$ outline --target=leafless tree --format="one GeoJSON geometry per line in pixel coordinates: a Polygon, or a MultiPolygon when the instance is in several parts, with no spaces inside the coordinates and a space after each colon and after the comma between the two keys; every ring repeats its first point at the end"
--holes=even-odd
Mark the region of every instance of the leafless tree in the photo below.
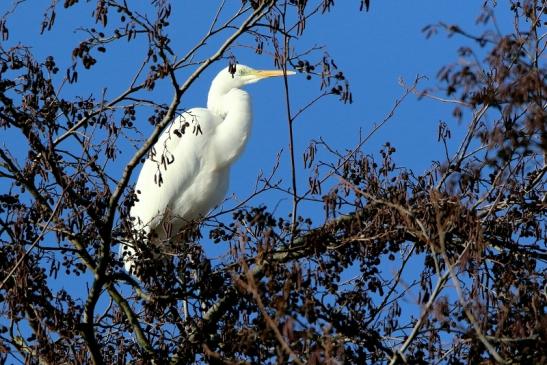
{"type": "MultiPolygon", "coordinates": [[[[54,364],[167,363],[283,363],[311,364],[372,363],[547,363],[547,291],[545,234],[547,149],[545,35],[547,4],[540,0],[485,2],[477,20],[485,32],[475,35],[455,24],[437,23],[424,28],[425,36],[462,36],[475,46],[459,48],[458,61],[439,70],[437,89],[422,89],[419,75],[411,84],[401,82],[402,93],[382,120],[354,146],[340,153],[321,140],[313,141],[303,154],[305,169],[298,168],[293,139],[294,122],[325,97],[336,97],[345,103],[353,101],[347,78],[323,48],[300,49],[298,37],[306,31],[306,25],[336,7],[333,0],[241,0],[237,7],[220,0],[208,30],[196,44],[180,46],[169,35],[172,6],[169,0],[154,0],[143,6],[117,0],[95,0],[83,5],[76,0],[52,1],[43,14],[42,33],[54,30],[56,15],[70,8],[94,4],[93,19],[97,25],[78,29],[85,38],[74,46],[67,68],[55,57],[40,58],[24,44],[0,48],[0,125],[6,138],[16,138],[24,153],[0,146],[0,304],[0,359],[2,363],[54,364]],[[141,280],[125,273],[116,253],[120,241],[132,235],[128,212],[135,198],[129,181],[162,131],[184,109],[183,97],[201,73],[215,63],[236,63],[233,50],[236,44],[270,56],[275,67],[294,70],[322,82],[316,96],[302,107],[292,105],[289,84],[285,83],[291,182],[278,182],[275,174],[259,176],[255,191],[238,205],[210,215],[182,232],[174,259],[157,258],[140,263],[141,280]],[[364,152],[363,147],[392,118],[406,98],[416,96],[454,106],[439,126],[438,139],[447,149],[425,173],[397,166],[394,146],[387,142],[378,153],[364,152]],[[82,75],[92,73],[109,52],[128,43],[141,46],[142,58],[125,90],[116,95],[87,90],[82,75]],[[252,197],[273,189],[290,197],[293,209],[282,217],[273,213],[274,207],[254,207],[252,197]],[[298,213],[308,202],[324,212],[325,220],[320,225],[298,213]],[[514,18],[514,30],[504,35],[497,26],[496,13],[507,12],[514,18]],[[207,256],[205,247],[215,241],[229,247],[220,263],[207,256]],[[80,291],[59,290],[59,282],[81,280],[80,291]],[[460,141],[453,141],[451,127],[458,122],[467,129],[460,141]],[[169,87],[171,100],[158,99],[157,87],[169,87]],[[128,144],[137,146],[131,159],[119,153],[128,144]],[[141,131],[147,119],[154,131],[143,139],[141,131]],[[299,178],[310,183],[307,191],[297,190],[299,178]],[[64,91],[71,85],[78,85],[78,95],[64,91]]],[[[9,41],[11,17],[26,1],[15,0],[0,20],[0,35],[9,41]]],[[[355,8],[374,16],[368,0],[355,1],[355,8]]]]}

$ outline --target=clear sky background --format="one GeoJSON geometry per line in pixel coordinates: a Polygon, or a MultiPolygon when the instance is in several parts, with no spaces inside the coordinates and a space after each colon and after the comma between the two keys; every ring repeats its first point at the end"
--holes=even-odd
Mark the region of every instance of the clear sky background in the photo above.
{"type": "MultiPolygon", "coordinates": [[[[331,13],[311,19],[307,24],[306,31],[297,43],[300,50],[315,46],[324,46],[350,81],[354,103],[344,105],[334,96],[324,99],[299,118],[295,124],[295,148],[298,166],[303,166],[301,154],[312,140],[322,138],[332,146],[342,151],[356,145],[359,133],[366,134],[388,113],[403,90],[398,83],[400,77],[410,84],[418,74],[428,77],[420,85],[425,88],[437,86],[436,74],[443,65],[457,61],[457,47],[470,43],[460,37],[449,38],[442,34],[427,40],[421,30],[424,26],[441,21],[473,30],[478,28],[473,24],[483,2],[469,1],[373,1],[370,12],[358,12],[359,1],[346,0],[337,2],[331,13]]],[[[271,171],[278,152],[283,150],[279,176],[289,185],[288,134],[282,80],[271,79],[248,87],[253,98],[254,116],[253,134],[246,151],[234,167],[230,191],[242,199],[251,191],[258,171],[271,171]]],[[[395,115],[363,148],[375,155],[382,144],[389,140],[398,150],[394,157],[398,165],[415,169],[419,173],[427,169],[433,160],[443,160],[442,144],[436,142],[438,121],[448,122],[454,134],[458,136],[458,124],[450,115],[451,107],[431,100],[419,100],[411,95],[397,111],[395,115]]],[[[87,35],[77,28],[96,26],[90,16],[95,4],[79,4],[67,10],[59,9],[53,30],[40,36],[40,25],[46,6],[28,0],[19,6],[9,19],[10,39],[2,45],[6,47],[19,43],[31,46],[39,61],[53,54],[62,70],[71,64],[71,50],[87,35]]],[[[98,95],[105,87],[107,99],[115,96],[126,88],[145,51],[143,44],[121,42],[114,47],[107,47],[107,52],[90,71],[81,70],[78,84],[65,86],[62,93],[68,97],[98,95]]],[[[209,22],[216,9],[217,1],[184,2],[175,2],[169,33],[173,40],[173,49],[180,55],[184,54],[209,27],[209,22]]],[[[320,80],[316,77],[309,81],[301,74],[289,78],[293,110],[297,110],[318,94],[320,80]]],[[[227,62],[222,60],[203,74],[183,98],[182,107],[205,106],[208,88],[213,77],[227,62]]],[[[258,68],[273,68],[273,60],[269,54],[258,55],[244,46],[254,44],[251,37],[241,39],[230,51],[242,63],[258,68]]],[[[115,177],[134,150],[130,145],[122,146],[123,153],[109,171],[115,177]]],[[[160,84],[151,96],[158,102],[169,102],[172,94],[167,83],[160,84]]],[[[146,137],[152,129],[143,115],[136,124],[146,137]]],[[[2,142],[17,152],[19,140],[6,137],[2,142]]],[[[501,14],[500,23],[507,26],[510,21],[509,14],[501,14]]],[[[300,191],[306,187],[305,173],[300,172],[300,191]]],[[[9,8],[10,0],[0,5],[0,14],[9,8]]],[[[229,8],[241,2],[230,0],[225,15],[230,15],[229,8]]],[[[214,49],[213,44],[200,54],[205,55],[214,49]]],[[[320,154],[319,159],[329,160],[329,156],[320,154]]]]}
{"type": "MultiPolygon", "coordinates": [[[[424,26],[442,21],[478,33],[475,21],[483,1],[415,0],[371,1],[370,12],[358,12],[359,0],[338,0],[331,13],[310,19],[305,32],[297,44],[301,51],[314,46],[324,46],[350,81],[354,104],[341,104],[335,96],[324,99],[296,120],[295,127],[295,147],[300,191],[306,189],[309,171],[302,171],[302,154],[311,141],[321,138],[340,151],[353,148],[357,144],[359,132],[366,135],[384,118],[404,91],[398,84],[400,77],[410,84],[418,74],[428,77],[420,85],[424,88],[437,86],[436,75],[442,66],[458,60],[457,47],[472,44],[461,37],[448,38],[444,33],[427,40],[421,31],[424,26]]],[[[284,187],[290,188],[290,165],[288,151],[288,133],[282,79],[272,79],[247,87],[253,97],[254,117],[253,134],[245,152],[233,168],[230,192],[243,199],[252,191],[259,171],[269,172],[275,164],[277,152],[283,150],[278,176],[284,187]]],[[[364,150],[376,155],[383,144],[388,141],[397,148],[394,158],[398,165],[414,169],[418,175],[428,169],[432,162],[444,160],[443,146],[437,142],[438,123],[441,119],[449,124],[456,142],[463,128],[451,115],[452,106],[429,100],[409,96],[389,122],[364,146],[364,150]]],[[[65,11],[60,5],[55,25],[51,31],[40,36],[40,24],[48,1],[26,1],[19,6],[9,19],[10,40],[1,44],[5,48],[18,44],[30,45],[39,62],[53,54],[62,71],[71,64],[71,51],[87,35],[76,29],[83,26],[95,27],[91,15],[95,3],[82,2],[65,11]]],[[[107,47],[107,52],[90,71],[81,70],[78,84],[64,86],[62,93],[67,97],[97,95],[105,88],[108,100],[127,88],[133,74],[146,53],[142,44],[121,42],[113,47],[107,47]]],[[[172,48],[179,55],[185,54],[208,28],[218,2],[211,0],[196,1],[174,1],[172,22],[168,32],[173,39],[172,48]]],[[[318,95],[320,80],[316,77],[309,81],[300,73],[289,79],[293,110],[297,110],[318,95]]],[[[222,59],[202,75],[183,98],[182,107],[205,106],[208,88],[214,75],[227,64],[222,59]]],[[[257,68],[273,68],[273,59],[269,54],[257,55],[243,45],[254,44],[252,37],[244,37],[230,50],[239,62],[257,68]]],[[[252,201],[252,205],[264,204],[277,207],[276,215],[287,216],[291,206],[290,196],[279,193],[268,193],[252,201]]],[[[112,177],[118,177],[136,149],[126,142],[116,162],[107,167],[112,177]]],[[[3,132],[1,143],[21,159],[27,154],[19,139],[10,132],[3,132]]],[[[168,84],[159,84],[152,94],[155,101],[168,103],[172,95],[168,84]]],[[[323,211],[317,206],[303,206],[303,212],[321,223],[323,211]]],[[[511,27],[511,14],[498,12],[498,22],[502,31],[511,27]]],[[[152,130],[145,116],[135,122],[145,137],[152,130]]],[[[226,17],[241,1],[227,0],[226,17]]],[[[0,15],[11,7],[12,1],[4,0],[0,3],[0,15]]],[[[212,43],[200,55],[205,56],[215,49],[212,43]]],[[[320,153],[317,159],[332,160],[330,154],[320,153]]],[[[0,179],[1,191],[7,191],[6,181],[0,179]]],[[[180,79],[194,70],[188,69],[180,72],[180,79]]],[[[222,42],[228,33],[223,33],[217,40],[222,42]]]]}
{"type": "MultiPolygon", "coordinates": [[[[398,82],[402,77],[409,85],[418,74],[427,77],[420,85],[424,88],[437,86],[436,74],[443,65],[458,61],[457,50],[459,46],[472,44],[461,37],[448,38],[443,33],[427,40],[421,30],[424,26],[442,21],[478,33],[480,29],[474,24],[483,1],[372,1],[370,12],[358,12],[359,0],[338,1],[329,14],[316,16],[308,21],[304,35],[295,43],[300,51],[316,46],[325,46],[313,59],[319,59],[323,52],[328,52],[349,80],[354,104],[341,104],[335,96],[325,98],[297,119],[294,131],[299,191],[307,189],[307,177],[312,171],[302,171],[302,154],[311,141],[322,138],[334,148],[342,151],[355,147],[360,133],[367,135],[384,118],[403,91],[398,82]]],[[[233,169],[229,193],[243,200],[252,191],[259,171],[269,172],[275,164],[277,153],[283,150],[277,178],[282,179],[284,187],[290,188],[290,165],[288,151],[288,132],[282,79],[271,79],[247,87],[253,97],[254,117],[253,132],[246,150],[233,169]]],[[[416,96],[409,96],[388,123],[364,145],[364,151],[376,155],[385,142],[390,141],[397,149],[394,159],[399,166],[411,168],[419,175],[435,161],[442,161],[444,157],[443,147],[437,140],[438,123],[441,119],[449,124],[456,142],[463,128],[451,116],[452,106],[427,99],[418,100],[416,96]]],[[[72,63],[71,52],[88,35],[80,28],[97,27],[91,15],[96,2],[82,2],[66,10],[59,4],[54,28],[40,36],[41,23],[48,1],[26,1],[19,5],[8,19],[10,38],[1,45],[6,48],[18,44],[30,45],[39,62],[53,54],[61,70],[59,80],[64,76],[64,70],[72,63]]],[[[66,97],[100,95],[106,87],[106,98],[111,99],[126,89],[135,71],[146,54],[145,42],[128,42],[122,41],[109,48],[90,71],[81,69],[78,83],[64,86],[61,93],[66,97]]],[[[167,32],[172,38],[172,48],[177,55],[183,55],[207,31],[219,1],[174,1],[171,24],[167,32]]],[[[226,60],[221,60],[202,75],[183,97],[182,108],[205,106],[209,84],[219,70],[226,66],[226,60]]],[[[308,81],[302,73],[289,78],[292,109],[297,110],[318,95],[320,80],[316,77],[308,81]]],[[[260,56],[246,46],[255,44],[252,37],[242,37],[230,51],[239,62],[258,68],[273,68],[273,58],[266,52],[260,56]]],[[[287,194],[269,193],[256,198],[251,205],[266,204],[271,207],[276,206],[276,215],[285,216],[290,212],[291,200],[287,194]]],[[[117,179],[136,147],[123,142],[118,160],[107,167],[110,175],[117,179]]],[[[26,157],[26,149],[20,137],[4,131],[1,143],[22,160],[26,157]]],[[[172,95],[168,82],[163,82],[148,96],[159,102],[169,103],[172,95]]],[[[318,223],[323,219],[322,208],[303,204],[301,212],[318,223]]],[[[135,124],[145,138],[152,128],[142,113],[135,124]]],[[[210,55],[229,33],[225,32],[201,52],[201,56],[210,55]]],[[[498,23],[502,31],[511,26],[511,14],[498,12],[498,23]]],[[[230,16],[241,1],[229,0],[221,19],[230,16]]],[[[0,5],[0,15],[12,7],[13,1],[5,0],[0,5]]],[[[320,151],[317,160],[332,161],[332,155],[320,151]]],[[[194,69],[190,68],[179,73],[181,80],[194,69]]],[[[143,4],[147,2],[133,1],[129,4],[143,4]]],[[[235,205],[237,201],[227,203],[225,207],[235,205]]],[[[111,21],[118,15],[111,14],[111,21]]]]}

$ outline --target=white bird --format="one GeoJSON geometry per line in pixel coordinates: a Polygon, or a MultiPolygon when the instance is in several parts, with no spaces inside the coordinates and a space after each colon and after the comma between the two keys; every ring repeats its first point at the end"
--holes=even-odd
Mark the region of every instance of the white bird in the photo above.
{"type": "MultiPolygon", "coordinates": [[[[161,240],[173,237],[188,223],[205,215],[222,201],[228,189],[230,167],[242,153],[250,134],[252,121],[251,100],[249,94],[240,88],[266,78],[285,75],[283,70],[258,70],[242,65],[236,65],[235,71],[228,67],[219,72],[212,82],[208,95],[207,108],[192,108],[178,117],[166,128],[150,151],[144,163],[135,187],[138,199],[130,211],[134,230],[138,232],[142,230],[145,235],[152,233],[161,240]]],[[[129,272],[134,262],[132,257],[136,251],[131,244],[123,243],[120,250],[126,268],[129,272]]],[[[286,75],[293,75],[293,71],[287,71],[286,75]]]]}

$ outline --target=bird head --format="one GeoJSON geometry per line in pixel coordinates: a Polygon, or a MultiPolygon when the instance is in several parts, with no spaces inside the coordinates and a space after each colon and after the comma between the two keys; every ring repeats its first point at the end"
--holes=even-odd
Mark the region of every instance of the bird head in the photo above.
{"type": "MultiPolygon", "coordinates": [[[[284,74],[283,70],[257,70],[247,66],[238,64],[230,67],[227,67],[218,73],[213,82],[218,85],[222,85],[225,90],[227,89],[240,88],[248,84],[254,83],[266,78],[283,76],[284,74]]],[[[292,75],[296,72],[290,71],[286,71],[286,75],[292,75]]]]}

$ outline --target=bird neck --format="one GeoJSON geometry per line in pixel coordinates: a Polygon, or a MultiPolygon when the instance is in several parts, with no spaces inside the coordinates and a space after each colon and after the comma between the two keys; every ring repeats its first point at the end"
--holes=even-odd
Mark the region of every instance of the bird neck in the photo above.
{"type": "Polygon", "coordinates": [[[240,89],[231,89],[225,94],[219,95],[209,94],[208,108],[222,119],[222,122],[216,127],[214,140],[216,159],[219,163],[219,167],[227,166],[234,162],[242,152],[250,135],[252,118],[251,103],[249,94],[240,89]]]}
{"type": "Polygon", "coordinates": [[[207,108],[215,114],[220,116],[223,120],[230,109],[230,105],[227,99],[230,97],[228,95],[231,90],[231,88],[226,87],[223,83],[219,82],[215,79],[212,84],[208,94],[207,108]]]}
{"type": "Polygon", "coordinates": [[[219,116],[223,119],[225,114],[224,110],[224,105],[223,98],[229,90],[225,90],[225,88],[222,83],[218,82],[216,78],[212,82],[212,83],[208,93],[207,107],[210,111],[219,116]]]}
{"type": "Polygon", "coordinates": [[[225,119],[229,112],[236,111],[241,114],[241,110],[250,110],[250,97],[248,93],[241,89],[237,88],[229,87],[214,79],[208,94],[207,108],[222,119],[225,119]]]}

